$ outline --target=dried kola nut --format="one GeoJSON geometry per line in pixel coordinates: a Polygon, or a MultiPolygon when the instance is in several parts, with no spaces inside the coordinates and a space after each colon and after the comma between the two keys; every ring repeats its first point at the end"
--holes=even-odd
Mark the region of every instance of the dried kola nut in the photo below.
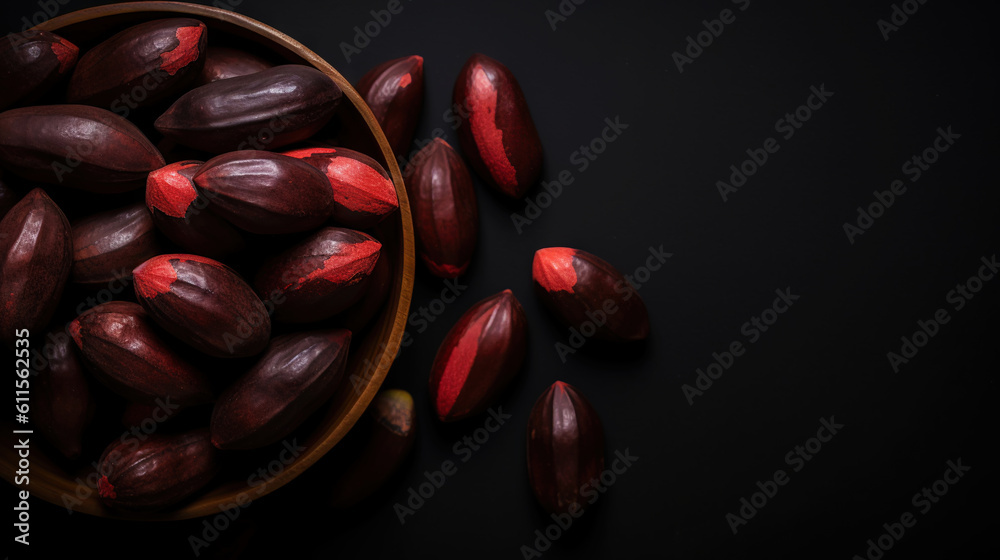
{"type": "Polygon", "coordinates": [[[122,438],[112,443],[105,451],[98,465],[99,478],[97,492],[103,504],[117,509],[138,511],[161,509],[178,503],[202,489],[215,475],[219,469],[216,449],[211,445],[208,430],[201,429],[177,435],[146,434],[142,440],[135,438],[122,438]]]}
{"type": "Polygon", "coordinates": [[[333,486],[331,502],[336,507],[349,507],[359,502],[377,490],[398,468],[412,448],[416,433],[416,415],[412,396],[406,391],[393,389],[380,392],[372,402],[369,408],[369,414],[372,420],[372,432],[366,445],[333,486]]]}
{"type": "Polygon", "coordinates": [[[70,226],[63,212],[41,189],[34,189],[9,211],[0,223],[0,341],[13,342],[17,330],[26,329],[33,332],[43,329],[52,317],[67,281],[72,263],[72,242],[70,226]]]}
{"type": "Polygon", "coordinates": [[[568,326],[579,330],[585,336],[614,341],[642,340],[648,337],[650,330],[649,317],[644,303],[627,279],[608,263],[592,254],[576,249],[561,247],[539,249],[534,256],[532,271],[536,293],[546,306],[568,326]]]}
{"type": "Polygon", "coordinates": [[[469,115],[460,121],[458,132],[463,152],[479,175],[489,184],[510,197],[520,198],[539,180],[542,164],[542,146],[522,91],[512,73],[500,62],[481,54],[474,54],[463,66],[454,88],[453,99],[460,115],[469,115]]]}
{"type": "Polygon", "coordinates": [[[169,18],[146,22],[128,28],[112,36],[89,50],[81,56],[69,84],[67,98],[69,102],[98,106],[125,115],[131,109],[151,105],[176,93],[191,83],[201,69],[207,40],[207,28],[201,21],[187,18],[169,18]]]}
{"type": "Polygon", "coordinates": [[[468,170],[458,153],[442,139],[436,139],[419,152],[408,169],[405,181],[416,235],[419,255],[433,275],[445,278],[458,277],[466,271],[470,263],[476,245],[478,232],[478,214],[476,197],[468,170]]]}
{"type": "Polygon", "coordinates": [[[367,281],[380,257],[381,243],[365,233],[343,228],[324,228],[266,263],[257,274],[254,285],[261,298],[275,302],[275,319],[289,322],[311,322],[326,319],[350,307],[362,297],[367,287],[367,281]]]}
{"type": "Polygon", "coordinates": [[[273,340],[264,354],[251,370],[233,384],[220,396],[213,409],[211,422],[212,444],[221,449],[253,449],[275,443],[287,436],[333,395],[345,369],[351,336],[350,331],[339,329],[286,335],[273,340]]]}
{"type": "Polygon", "coordinates": [[[270,319],[266,308],[251,287],[242,280],[236,272],[219,262],[195,255],[183,254],[170,254],[153,257],[134,269],[135,292],[139,302],[156,323],[182,341],[207,354],[218,357],[243,357],[255,355],[266,347],[270,336],[270,319]]]}
{"type": "Polygon", "coordinates": [[[443,421],[455,421],[480,413],[493,404],[499,394],[519,370],[524,360],[527,343],[527,322],[523,308],[509,289],[479,302],[462,315],[446,336],[437,353],[430,373],[430,390],[437,416],[443,421]]]}
{"type": "Polygon", "coordinates": [[[45,31],[32,30],[9,35],[0,42],[0,82],[3,86],[0,90],[0,111],[14,104],[30,102],[46,92],[62,78],[71,72],[77,60],[79,52],[78,47],[58,35],[45,31]]]}
{"type": "Polygon", "coordinates": [[[543,508],[550,513],[574,513],[586,507],[593,498],[581,495],[591,482],[599,479],[604,467],[604,438],[600,419],[590,403],[573,387],[558,380],[537,400],[530,414],[527,431],[527,460],[529,480],[536,497],[543,508]]]}
{"type": "Polygon", "coordinates": [[[127,120],[105,109],[83,105],[49,105],[20,108],[0,113],[0,162],[13,173],[29,180],[72,187],[99,193],[118,193],[143,187],[148,173],[163,166],[165,162],[162,156],[137,127],[127,120]]]}
{"type": "Polygon", "coordinates": [[[388,61],[378,65],[365,74],[358,83],[358,91],[377,119],[394,153],[400,157],[405,156],[412,142],[423,104],[424,91],[423,58],[415,55],[388,61]]]}
{"type": "Polygon", "coordinates": [[[112,301],[95,307],[85,312],[70,323],[69,330],[88,368],[102,383],[129,400],[151,404],[168,399],[179,407],[190,406],[211,402],[213,396],[208,379],[197,369],[178,355],[162,338],[141,306],[133,303],[112,301]]]}
{"type": "Polygon", "coordinates": [[[328,180],[319,170],[295,158],[264,151],[244,150],[226,154],[213,158],[200,167],[193,179],[197,187],[205,192],[210,201],[208,208],[212,212],[245,231],[262,234],[279,234],[306,231],[319,227],[330,217],[334,208],[334,197],[328,180]]]}
{"type": "Polygon", "coordinates": [[[271,150],[306,139],[318,132],[331,118],[341,100],[342,92],[332,79],[316,69],[302,65],[283,65],[251,74],[213,82],[196,88],[181,96],[155,123],[156,128],[167,137],[189,147],[215,154],[248,148],[271,150]]]}

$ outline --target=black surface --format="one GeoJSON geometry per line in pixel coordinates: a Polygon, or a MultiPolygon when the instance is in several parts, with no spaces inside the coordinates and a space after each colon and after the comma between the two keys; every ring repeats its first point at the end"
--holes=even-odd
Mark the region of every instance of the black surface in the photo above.
{"type": "MultiPolygon", "coordinates": [[[[355,82],[369,68],[389,58],[418,53],[425,58],[427,96],[418,139],[440,127],[456,143],[445,116],[455,76],[466,58],[477,50],[503,61],[520,80],[545,147],[546,181],[568,168],[575,180],[519,235],[509,215],[525,205],[506,203],[477,180],[482,237],[462,295],[422,332],[418,323],[384,386],[409,389],[418,403],[420,430],[415,452],[402,475],[360,510],[340,515],[321,507],[317,489],[333,467],[332,456],[284,489],[253,503],[205,554],[247,542],[246,557],[352,557],[517,558],[552,521],[536,506],[525,473],[525,424],[534,400],[556,379],[572,383],[590,399],[605,423],[608,457],[625,448],[638,458],[591,510],[542,554],[546,558],[849,558],[860,554],[907,510],[917,518],[884,558],[963,558],[994,534],[997,520],[994,401],[1000,279],[992,280],[958,312],[947,294],[997,252],[996,16],[984,3],[929,0],[885,41],[876,21],[892,16],[892,1],[748,2],[585,2],[553,31],[544,14],[559,2],[409,2],[349,64],[340,47],[387,2],[243,1],[234,9],[298,38],[355,82]],[[433,417],[425,382],[437,346],[452,323],[474,302],[510,287],[528,312],[532,337],[527,366],[501,404],[512,417],[402,526],[392,507],[454,455],[453,445],[483,425],[483,418],[443,427],[433,417]],[[595,253],[628,274],[644,263],[652,246],[674,255],[640,288],[653,324],[653,336],[640,355],[618,356],[589,344],[562,363],[553,346],[569,336],[545,313],[531,291],[530,264],[535,248],[569,245],[595,253]],[[908,188],[865,234],[850,244],[842,226],[899,178],[908,188]],[[781,148],[725,203],[715,184],[772,136],[781,148]],[[911,361],[894,372],[886,357],[941,307],[952,317],[911,361]],[[691,406],[682,389],[736,339],[747,351],[691,406]],[[728,7],[736,17],[700,56],[679,72],[670,56],[728,7]],[[790,481],[734,535],[726,518],[781,468],[790,481]],[[900,170],[905,161],[932,144],[941,126],[962,136],[914,183],[900,170]],[[802,297],[751,345],[740,326],[772,304],[777,288],[802,297]],[[601,134],[605,119],[619,117],[629,128],[582,172],[570,159],[573,152],[601,134]],[[972,468],[925,514],[910,500],[958,459],[972,468]],[[807,101],[812,85],[834,93],[789,140],[775,130],[775,122],[807,101]],[[832,417],[845,427],[796,473],[785,458],[832,417]]],[[[202,520],[162,525],[114,523],[65,512],[34,500],[31,551],[184,558],[192,554],[187,535],[204,530],[202,520]]],[[[4,1],[3,28],[21,30],[20,18],[40,10],[35,0],[4,1]]],[[[419,268],[412,309],[429,305],[444,285],[419,268]]],[[[63,12],[100,3],[71,0],[63,12]]]]}

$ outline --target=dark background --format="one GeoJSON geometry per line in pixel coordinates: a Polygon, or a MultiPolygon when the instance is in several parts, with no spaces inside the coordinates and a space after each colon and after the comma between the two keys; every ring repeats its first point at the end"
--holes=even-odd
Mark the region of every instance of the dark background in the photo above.
{"type": "MultiPolygon", "coordinates": [[[[457,138],[444,119],[457,71],[471,53],[481,52],[505,62],[522,84],[545,148],[546,181],[569,168],[575,181],[519,235],[509,217],[525,205],[506,203],[477,180],[482,238],[462,296],[403,349],[384,386],[408,389],[417,401],[420,429],[415,452],[401,475],[363,507],[345,514],[325,509],[319,489],[339,458],[335,453],[277,493],[254,502],[205,554],[244,550],[245,557],[446,557],[519,558],[551,521],[535,503],[525,471],[525,426],[534,400],[556,379],[571,383],[591,400],[604,425],[608,457],[625,448],[638,458],[589,512],[542,554],[547,558],[852,558],[909,510],[918,519],[884,558],[961,557],[991,540],[997,517],[994,407],[1000,280],[993,280],[959,312],[945,299],[949,291],[966,280],[998,249],[996,18],[982,3],[930,0],[886,41],[875,22],[892,15],[892,1],[751,2],[744,12],[733,2],[584,2],[553,31],[544,10],[558,10],[559,2],[410,2],[348,63],[340,46],[387,4],[383,1],[244,0],[233,9],[283,31],[320,54],[353,82],[381,61],[411,54],[424,56],[427,95],[418,139],[440,126],[454,145],[457,138]],[[456,460],[452,445],[484,424],[483,417],[444,427],[433,418],[425,381],[435,351],[451,324],[472,304],[507,287],[513,290],[528,312],[532,341],[526,368],[500,403],[513,416],[402,526],[392,508],[445,460],[456,460]],[[546,314],[531,291],[530,262],[536,248],[566,245],[594,252],[628,274],[644,264],[651,246],[674,254],[639,290],[651,313],[653,336],[637,354],[622,356],[591,344],[562,363],[553,346],[569,334],[546,314]],[[852,246],[842,228],[895,179],[903,179],[908,189],[852,246]],[[941,307],[952,318],[909,363],[894,372],[886,357],[941,307]],[[715,186],[770,136],[782,147],[725,203],[715,186]],[[749,349],[691,405],[681,389],[736,339],[749,349]],[[737,17],[681,74],[670,56],[728,7],[737,17]],[[756,343],[748,344],[740,326],[771,304],[779,287],[802,297],[756,343]],[[790,481],[734,536],[726,519],[780,468],[790,481]],[[932,144],[938,127],[950,127],[962,138],[914,183],[901,172],[903,163],[932,144]],[[942,477],[948,460],[972,467],[927,514],[918,513],[910,498],[942,477]],[[775,121],[805,103],[813,85],[835,93],[789,140],[774,132],[775,121]],[[600,135],[607,117],[630,125],[584,172],[569,160],[573,152],[600,135]],[[796,473],[784,456],[806,442],[830,415],[845,427],[796,473]]],[[[187,535],[203,531],[202,520],[156,525],[104,521],[33,501],[32,552],[185,558],[192,555],[187,535]]],[[[22,30],[21,18],[41,11],[36,0],[3,1],[3,30],[22,30]]],[[[412,310],[428,305],[444,287],[418,264],[412,310]]],[[[69,0],[62,13],[103,3],[69,0]]]]}

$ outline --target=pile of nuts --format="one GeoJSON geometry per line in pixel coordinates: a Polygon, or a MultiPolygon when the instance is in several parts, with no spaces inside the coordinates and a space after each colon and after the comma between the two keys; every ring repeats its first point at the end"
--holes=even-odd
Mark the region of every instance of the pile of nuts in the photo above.
{"type": "MultiPolygon", "coordinates": [[[[0,47],[0,76],[13,86],[0,94],[0,165],[18,185],[35,187],[23,195],[0,180],[0,340],[11,348],[20,347],[18,332],[50,332],[44,363],[32,381],[34,418],[39,432],[70,465],[85,453],[96,406],[127,406],[121,422],[131,426],[168,401],[191,419],[140,440],[115,439],[96,462],[99,496],[105,505],[124,510],[154,510],[174,506],[202,491],[220,469],[221,454],[272,446],[299,428],[341,388],[352,338],[369,326],[389,294],[394,270],[380,240],[380,224],[399,210],[395,188],[383,165],[363,152],[315,140],[334,136],[344,94],[328,76],[309,66],[274,63],[249,51],[211,43],[206,24],[188,17],[153,20],[124,29],[85,52],[51,32],[30,32],[9,36],[0,47]],[[123,206],[70,219],[48,193],[74,188],[123,206]],[[123,277],[132,285],[120,298],[80,310],[63,293],[106,285],[123,277]],[[207,373],[213,369],[239,369],[245,373],[233,379],[207,373]]],[[[543,147],[514,74],[499,62],[477,53],[466,62],[455,83],[453,102],[467,113],[458,130],[463,157],[443,139],[432,141],[416,155],[404,171],[419,255],[429,273],[447,279],[465,274],[473,257],[478,233],[477,199],[466,160],[483,181],[508,197],[521,198],[540,180],[543,147]]],[[[429,371],[433,410],[443,423],[485,412],[522,367],[528,343],[527,319],[520,302],[509,289],[474,304],[448,332],[429,371]]],[[[530,415],[527,440],[529,478],[540,503],[550,513],[583,508],[580,489],[604,469],[603,433],[597,412],[573,386],[557,381],[538,399],[530,415]]],[[[554,247],[536,252],[532,270],[537,297],[566,325],[578,328],[611,306],[592,336],[614,343],[646,339],[650,329],[646,307],[626,278],[607,262],[582,250],[554,247]]],[[[406,391],[385,390],[369,408],[376,431],[334,487],[332,503],[348,506],[368,497],[402,462],[415,440],[415,406],[406,391]]],[[[423,102],[423,58],[414,55],[380,64],[357,83],[398,157],[411,145],[423,102]]]]}

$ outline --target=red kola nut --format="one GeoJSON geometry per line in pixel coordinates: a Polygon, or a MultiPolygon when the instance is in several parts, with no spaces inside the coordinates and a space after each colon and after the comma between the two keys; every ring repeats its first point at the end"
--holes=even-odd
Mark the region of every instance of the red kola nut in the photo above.
{"type": "Polygon", "coordinates": [[[106,285],[115,280],[127,282],[131,277],[131,269],[159,252],[159,246],[152,217],[145,205],[138,203],[126,207],[97,214],[73,223],[73,266],[70,277],[73,282],[91,285],[106,285]]]}
{"type": "Polygon", "coordinates": [[[209,210],[239,228],[252,233],[265,234],[281,234],[308,231],[322,225],[333,213],[335,204],[329,181],[325,175],[314,167],[293,157],[259,150],[242,150],[215,157],[201,166],[193,178],[195,184],[211,199],[209,210]]]}
{"type": "Polygon", "coordinates": [[[487,183],[510,197],[520,198],[539,180],[542,164],[542,145],[521,89],[512,73],[500,62],[481,54],[474,54],[464,65],[454,86],[453,101],[461,119],[458,131],[462,149],[474,169],[487,183]]]}
{"type": "Polygon", "coordinates": [[[250,286],[233,270],[221,263],[208,258],[187,254],[170,254],[153,257],[140,265],[133,271],[135,292],[139,302],[156,323],[180,340],[207,354],[218,357],[242,357],[251,356],[263,351],[269,341],[271,325],[267,309],[250,286]]]}
{"type": "Polygon", "coordinates": [[[390,261],[391,256],[384,251],[380,251],[378,259],[369,277],[366,281],[367,286],[361,299],[336,317],[337,322],[355,333],[359,333],[367,327],[384,305],[394,283],[394,279],[392,273],[393,267],[390,261]]]}
{"type": "Polygon", "coordinates": [[[440,346],[431,369],[429,386],[437,416],[443,421],[455,421],[480,413],[493,404],[500,393],[520,369],[525,357],[527,342],[527,322],[523,308],[509,289],[477,303],[463,315],[448,333],[440,346]]]}
{"type": "Polygon", "coordinates": [[[204,162],[193,160],[184,160],[163,167],[150,173],[147,179],[146,194],[146,204],[159,231],[185,250],[212,258],[216,258],[240,251],[245,247],[245,242],[240,232],[233,226],[209,210],[210,200],[199,192],[192,178],[204,162]]]}
{"type": "Polygon", "coordinates": [[[307,332],[282,336],[274,339],[258,362],[242,377],[230,386],[221,394],[212,411],[211,424],[212,443],[219,449],[254,449],[275,443],[286,437],[321,406],[330,399],[338,386],[345,370],[352,334],[346,329],[307,332]]]}
{"type": "Polygon", "coordinates": [[[181,407],[191,406],[211,402],[213,396],[208,377],[182,358],[161,338],[141,306],[134,303],[114,301],[99,305],[85,312],[70,323],[68,330],[89,370],[104,384],[128,400],[150,404],[168,400],[181,407]]]}
{"type": "Polygon", "coordinates": [[[360,300],[368,286],[368,280],[379,258],[382,244],[365,233],[343,228],[324,228],[267,262],[258,272],[254,285],[262,299],[273,302],[275,319],[296,323],[321,321],[345,310],[360,300]]]}
{"type": "Polygon", "coordinates": [[[67,96],[68,102],[92,105],[110,109],[126,116],[130,109],[151,105],[172,95],[191,83],[201,69],[207,41],[207,27],[200,21],[187,18],[170,18],[145,22],[123,30],[87,51],[80,59],[70,81],[67,96]]]}
{"type": "Polygon", "coordinates": [[[423,57],[414,55],[388,61],[378,65],[365,74],[358,83],[358,91],[373,113],[385,134],[391,148],[398,157],[404,156],[412,142],[423,104],[424,92],[423,57]]]}
{"type": "Polygon", "coordinates": [[[78,59],[79,50],[77,46],[56,34],[45,31],[30,30],[22,33],[8,35],[0,44],[0,76],[5,84],[0,93],[0,111],[14,104],[31,102],[49,90],[64,76],[71,72],[78,59]]]}
{"type": "Polygon", "coordinates": [[[561,247],[539,249],[534,256],[532,272],[536,293],[546,306],[568,326],[578,329],[583,335],[611,341],[641,340],[648,337],[650,330],[648,313],[644,303],[627,279],[610,264],[592,254],[576,249],[561,247]]]}
{"type": "Polygon", "coordinates": [[[527,465],[530,484],[541,506],[550,513],[571,513],[582,510],[591,500],[582,495],[586,488],[599,478],[604,468],[604,437],[600,419],[590,403],[571,385],[557,381],[535,403],[528,419],[527,438],[527,465]]]}
{"type": "Polygon", "coordinates": [[[206,52],[204,65],[195,83],[198,86],[224,79],[234,78],[259,72],[274,67],[271,63],[255,55],[245,51],[229,47],[209,45],[206,52]]]}
{"type": "Polygon", "coordinates": [[[432,274],[445,278],[458,277],[467,270],[476,246],[478,233],[478,213],[476,197],[469,171],[456,151],[444,139],[436,139],[420,151],[406,171],[406,183],[418,246],[419,255],[432,274]]]}
{"type": "Polygon", "coordinates": [[[398,209],[398,200],[394,185],[389,175],[381,165],[371,157],[356,151],[344,148],[316,147],[287,151],[284,155],[302,160],[325,174],[331,186],[336,204],[333,213],[333,219],[340,225],[353,228],[367,228],[375,225],[393,213],[398,209]]]}
{"type": "Polygon", "coordinates": [[[148,173],[165,165],[163,157],[136,126],[127,120],[107,110],[83,105],[47,105],[13,109],[0,113],[0,162],[13,173],[28,180],[66,186],[99,193],[119,193],[144,187],[148,173]]]}
{"type": "Polygon", "coordinates": [[[34,332],[45,327],[53,315],[63,292],[72,264],[72,242],[70,226],[61,209],[40,189],[34,189],[10,210],[0,223],[0,341],[13,342],[17,331],[24,329],[34,332]]]}
{"type": "Polygon", "coordinates": [[[98,496],[103,504],[117,509],[137,511],[162,509],[180,502],[202,489],[215,475],[219,469],[218,453],[210,442],[208,430],[202,429],[176,435],[147,434],[140,440],[136,438],[123,438],[111,444],[104,452],[98,464],[98,496]]]}

